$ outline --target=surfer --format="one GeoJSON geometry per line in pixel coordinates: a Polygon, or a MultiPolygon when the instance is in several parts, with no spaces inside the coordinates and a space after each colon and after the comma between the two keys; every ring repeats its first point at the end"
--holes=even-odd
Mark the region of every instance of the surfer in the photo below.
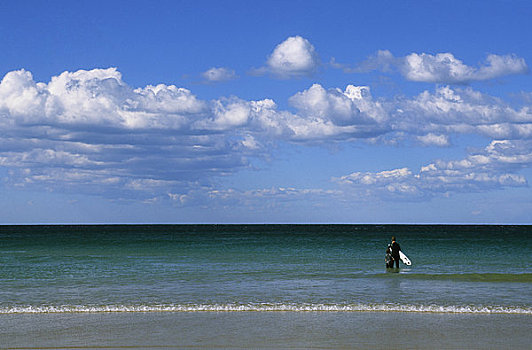
{"type": "Polygon", "coordinates": [[[400,254],[401,253],[399,253],[401,249],[399,244],[396,241],[396,237],[394,236],[392,236],[392,241],[389,247],[391,250],[391,255],[392,259],[391,266],[392,268],[395,262],[396,269],[397,268],[399,268],[400,254]]]}

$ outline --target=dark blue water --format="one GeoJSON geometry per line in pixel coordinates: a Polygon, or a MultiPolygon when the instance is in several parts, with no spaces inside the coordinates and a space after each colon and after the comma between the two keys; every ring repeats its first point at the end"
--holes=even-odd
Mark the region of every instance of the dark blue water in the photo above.
{"type": "Polygon", "coordinates": [[[46,312],[155,311],[266,311],[274,310],[297,311],[372,311],[453,312],[532,313],[532,269],[530,265],[532,226],[337,225],[96,225],[92,226],[0,226],[0,313],[46,312]],[[414,263],[397,270],[385,270],[384,253],[392,235],[396,236],[403,250],[414,263]]]}

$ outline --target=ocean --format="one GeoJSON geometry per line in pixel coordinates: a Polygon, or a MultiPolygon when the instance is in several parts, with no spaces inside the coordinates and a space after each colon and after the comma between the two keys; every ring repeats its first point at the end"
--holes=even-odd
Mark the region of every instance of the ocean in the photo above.
{"type": "MultiPolygon", "coordinates": [[[[439,318],[464,314],[462,320],[484,315],[516,316],[530,325],[532,318],[532,271],[530,257],[532,249],[532,226],[454,225],[49,225],[32,226],[0,226],[0,321],[0,331],[10,335],[9,346],[36,346],[20,339],[16,329],[35,329],[35,316],[46,315],[67,324],[97,319],[99,324],[103,314],[108,320],[123,314],[134,323],[135,318],[162,320],[169,317],[188,318],[233,318],[248,314],[261,315],[260,322],[274,314],[295,319],[311,314],[319,329],[320,319],[343,318],[363,314],[397,318],[398,313],[414,319],[420,315],[435,315],[439,318]],[[401,269],[386,269],[384,262],[385,250],[392,236],[396,236],[402,250],[412,261],[412,266],[401,265],[401,269]]],[[[73,340],[72,346],[81,346],[73,340]]]]}

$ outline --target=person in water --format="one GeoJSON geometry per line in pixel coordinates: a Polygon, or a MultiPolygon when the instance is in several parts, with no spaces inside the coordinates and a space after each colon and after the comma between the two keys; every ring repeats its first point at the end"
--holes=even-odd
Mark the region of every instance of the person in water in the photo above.
{"type": "Polygon", "coordinates": [[[389,247],[391,250],[391,255],[393,260],[391,265],[393,266],[395,263],[396,268],[399,268],[400,255],[399,253],[401,249],[399,244],[396,241],[396,240],[395,236],[392,236],[392,241],[389,247]]]}

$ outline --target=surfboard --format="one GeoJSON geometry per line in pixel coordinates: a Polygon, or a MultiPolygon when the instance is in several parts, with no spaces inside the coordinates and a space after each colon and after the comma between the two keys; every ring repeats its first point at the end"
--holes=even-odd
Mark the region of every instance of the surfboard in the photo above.
{"type": "Polygon", "coordinates": [[[411,264],[411,262],[409,258],[401,251],[399,251],[400,258],[402,262],[406,265],[410,266],[411,264]]]}

